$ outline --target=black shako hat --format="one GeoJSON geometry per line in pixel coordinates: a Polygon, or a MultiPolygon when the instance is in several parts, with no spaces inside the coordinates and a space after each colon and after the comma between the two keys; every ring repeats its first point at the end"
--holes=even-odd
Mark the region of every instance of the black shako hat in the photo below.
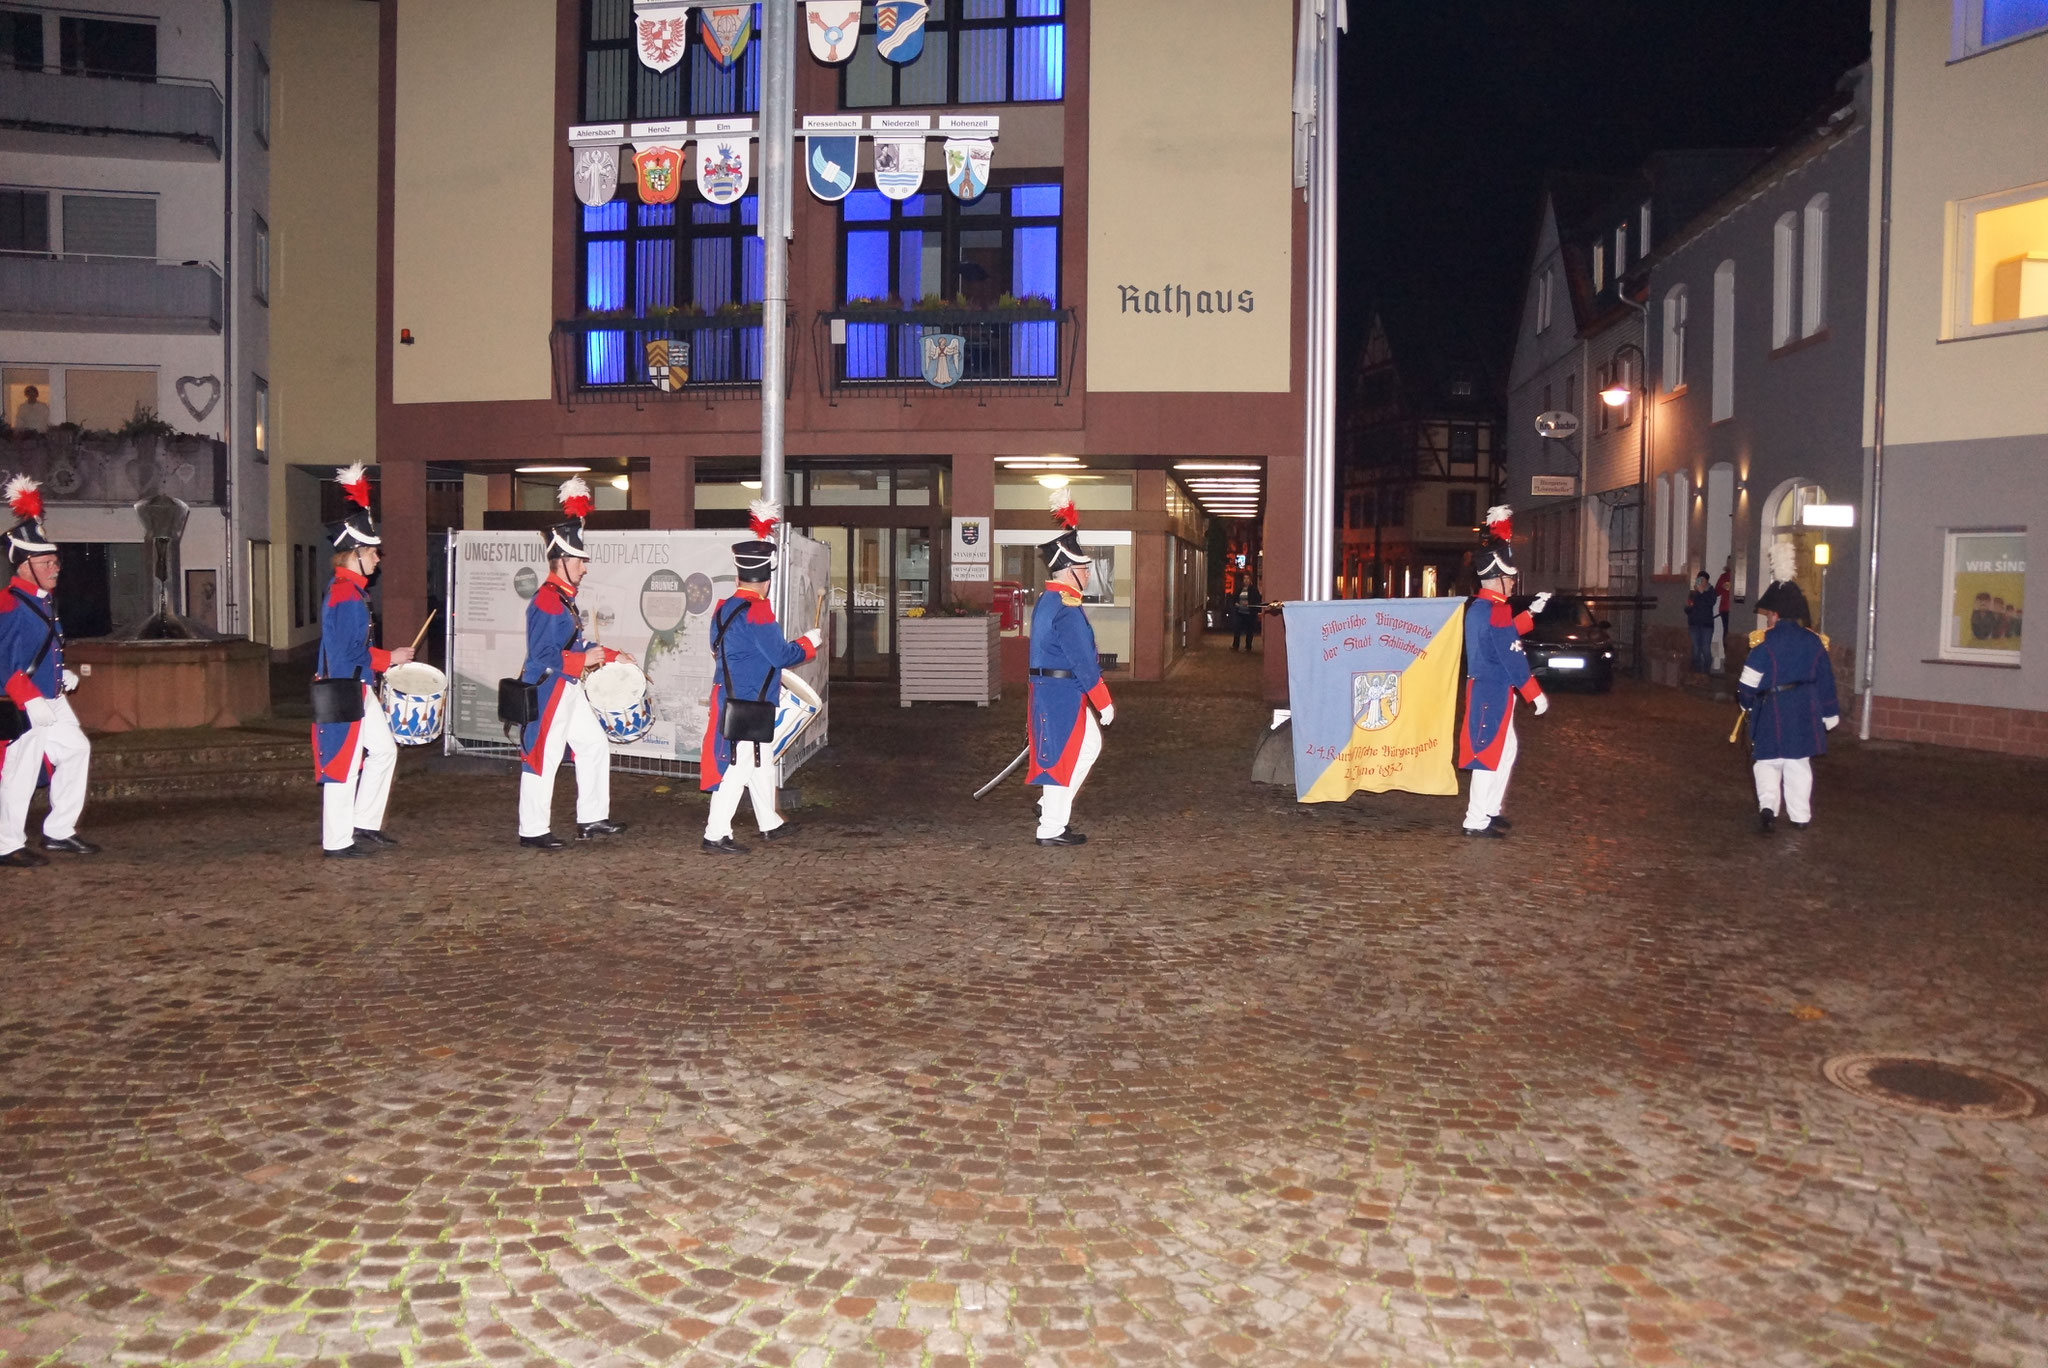
{"type": "Polygon", "coordinates": [[[340,520],[326,525],[325,530],[334,551],[348,551],[364,547],[380,547],[382,542],[371,511],[371,491],[364,464],[359,462],[337,469],[335,480],[343,489],[348,502],[353,505],[340,520]]]}
{"type": "Polygon", "coordinates": [[[781,506],[758,498],[749,504],[749,524],[755,538],[733,544],[732,548],[738,580],[743,583],[762,583],[772,579],[777,547],[773,538],[781,517],[781,506]]]}
{"type": "Polygon", "coordinates": [[[1092,559],[1083,552],[1078,536],[1078,514],[1069,489],[1062,487],[1053,492],[1049,502],[1054,519],[1063,529],[1051,540],[1040,545],[1040,549],[1049,573],[1056,574],[1071,567],[1092,565],[1092,559]]]}
{"type": "Polygon", "coordinates": [[[1485,521],[1487,532],[1475,560],[1477,578],[1482,582],[1494,578],[1512,578],[1518,575],[1512,556],[1512,508],[1507,505],[1495,505],[1487,510],[1485,521]]]}
{"type": "Polygon", "coordinates": [[[558,487],[558,501],[569,516],[566,521],[551,526],[545,555],[549,560],[564,557],[586,560],[591,558],[583,539],[585,520],[592,507],[592,499],[588,486],[580,477],[572,476],[558,487]]]}

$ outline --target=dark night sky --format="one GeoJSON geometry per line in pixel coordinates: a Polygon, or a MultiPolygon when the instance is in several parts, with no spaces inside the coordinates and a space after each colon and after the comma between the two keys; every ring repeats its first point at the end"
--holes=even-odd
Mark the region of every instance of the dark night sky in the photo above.
{"type": "Polygon", "coordinates": [[[1385,308],[1398,345],[1402,319],[1418,316],[1462,336],[1504,376],[1547,170],[1626,173],[1657,148],[1777,145],[1823,105],[1840,75],[1868,57],[1868,0],[1350,0],[1350,33],[1341,41],[1340,364],[1347,372],[1373,307],[1385,308]]]}

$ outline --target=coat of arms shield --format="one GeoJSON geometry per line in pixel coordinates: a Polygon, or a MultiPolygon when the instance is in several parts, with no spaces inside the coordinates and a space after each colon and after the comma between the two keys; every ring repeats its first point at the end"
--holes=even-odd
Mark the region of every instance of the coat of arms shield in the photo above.
{"type": "Polygon", "coordinates": [[[712,139],[699,142],[696,178],[699,191],[708,202],[718,205],[730,204],[744,195],[750,183],[750,141],[742,135],[737,137],[712,139]]]}
{"type": "Polygon", "coordinates": [[[924,43],[924,27],[929,7],[928,0],[876,0],[875,11],[877,52],[887,60],[900,65],[914,61],[921,54],[924,43]]]}
{"type": "Polygon", "coordinates": [[[709,55],[720,67],[729,67],[740,57],[752,36],[753,4],[705,6],[702,10],[704,44],[709,55]]]}
{"type": "Polygon", "coordinates": [[[586,205],[596,207],[609,203],[616,194],[619,171],[619,150],[617,146],[576,148],[574,182],[578,199],[586,205]]]}
{"type": "Polygon", "coordinates": [[[949,138],[944,145],[947,183],[956,196],[965,202],[977,199],[987,188],[994,143],[988,139],[963,139],[949,138]]]}
{"type": "Polygon", "coordinates": [[[1400,673],[1393,671],[1356,672],[1353,676],[1353,715],[1355,724],[1368,732],[1382,730],[1392,725],[1400,712],[1400,673]]]}
{"type": "Polygon", "coordinates": [[[925,166],[925,138],[923,134],[908,137],[896,138],[877,136],[873,139],[875,184],[885,196],[898,201],[917,193],[923,179],[925,166]]]}
{"type": "Polygon", "coordinates": [[[952,387],[962,377],[964,358],[964,338],[956,334],[928,333],[921,338],[921,367],[924,380],[930,385],[937,388],[952,387]]]}
{"type": "Polygon", "coordinates": [[[849,60],[855,51],[860,30],[860,0],[806,0],[807,17],[806,30],[814,57],[821,62],[836,64],[849,60]]]}
{"type": "Polygon", "coordinates": [[[683,155],[679,147],[653,145],[637,149],[633,159],[641,202],[648,205],[674,203],[680,190],[683,155]]]}
{"type": "Polygon", "coordinates": [[[806,136],[806,171],[810,189],[821,200],[831,202],[841,200],[853,189],[858,153],[859,135],[829,135],[811,134],[806,136]]]}
{"type": "Polygon", "coordinates": [[[645,342],[645,353],[648,378],[658,390],[666,393],[679,391],[688,383],[690,343],[677,339],[655,339],[645,342]]]}
{"type": "Polygon", "coordinates": [[[685,0],[638,0],[634,7],[634,26],[637,52],[642,63],[656,72],[665,72],[681,61],[687,50],[690,4],[685,0]]]}

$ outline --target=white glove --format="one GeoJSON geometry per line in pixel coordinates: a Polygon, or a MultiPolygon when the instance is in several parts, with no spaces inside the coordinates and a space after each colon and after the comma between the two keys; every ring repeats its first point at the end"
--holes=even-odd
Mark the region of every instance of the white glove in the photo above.
{"type": "Polygon", "coordinates": [[[68,668],[64,668],[61,672],[62,678],[62,691],[67,694],[76,690],[80,683],[80,677],[74,672],[68,668]]]}
{"type": "Polygon", "coordinates": [[[1540,615],[1552,597],[1552,591],[1544,591],[1534,596],[1529,605],[1527,611],[1533,616],[1540,615]]]}
{"type": "Polygon", "coordinates": [[[47,727],[55,725],[58,719],[53,700],[39,696],[30,699],[26,705],[25,710],[32,724],[37,727],[47,727]]]}
{"type": "Polygon", "coordinates": [[[1824,725],[1826,730],[1832,731],[1839,725],[1840,719],[1839,715],[1824,717],[1824,725]]]}
{"type": "Polygon", "coordinates": [[[1549,702],[1547,694],[1539,693],[1532,704],[1534,715],[1541,717],[1549,710],[1549,702]]]}
{"type": "Polygon", "coordinates": [[[803,639],[810,643],[814,652],[822,649],[824,641],[822,628],[814,628],[803,635],[803,639]]]}
{"type": "Polygon", "coordinates": [[[1099,725],[1106,727],[1113,723],[1115,715],[1115,705],[1111,703],[1098,710],[1099,725]]]}

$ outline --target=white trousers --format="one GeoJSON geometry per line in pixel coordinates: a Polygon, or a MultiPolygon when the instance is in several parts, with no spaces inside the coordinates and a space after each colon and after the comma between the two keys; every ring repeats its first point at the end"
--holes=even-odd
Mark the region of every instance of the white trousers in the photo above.
{"type": "Polygon", "coordinates": [[[1036,836],[1041,839],[1054,838],[1067,830],[1075,795],[1080,790],[1102,749],[1101,730],[1093,710],[1084,707],[1084,734],[1074,770],[1067,785],[1042,785],[1036,836]]]}
{"type": "Polygon", "coordinates": [[[580,825],[606,820],[609,815],[609,739],[585,697],[580,681],[566,681],[541,745],[542,765],[539,775],[521,769],[517,828],[521,837],[540,836],[550,831],[555,777],[566,748],[574,750],[577,787],[576,821],[580,825]]]}
{"type": "Polygon", "coordinates": [[[1753,771],[1760,810],[1780,812],[1780,796],[1782,790],[1783,810],[1790,821],[1801,825],[1811,821],[1812,768],[1810,758],[1755,760],[1753,771]]]}
{"type": "Polygon", "coordinates": [[[1497,769],[1490,771],[1475,769],[1470,772],[1471,778],[1467,812],[1463,824],[1466,830],[1484,830],[1500,814],[1518,752],[1518,740],[1511,715],[1506,724],[1506,735],[1497,769]]]}
{"type": "Polygon", "coordinates": [[[382,704],[367,682],[364,689],[364,714],[359,728],[357,749],[349,759],[348,779],[335,783],[322,783],[322,849],[344,850],[353,844],[355,829],[381,831],[396,765],[397,749],[382,704]]]}
{"type": "Polygon", "coordinates": [[[734,836],[733,822],[743,793],[750,797],[757,828],[765,834],[785,825],[776,807],[777,796],[776,765],[771,747],[763,743],[740,742],[733,745],[733,759],[712,792],[704,839],[715,842],[734,836]]]}
{"type": "Polygon", "coordinates": [[[50,806],[42,829],[45,838],[60,840],[74,836],[86,796],[91,742],[82,730],[67,699],[61,696],[50,701],[58,717],[48,726],[35,726],[6,748],[4,767],[0,767],[0,855],[11,854],[25,845],[28,813],[45,759],[51,763],[50,806]]]}

